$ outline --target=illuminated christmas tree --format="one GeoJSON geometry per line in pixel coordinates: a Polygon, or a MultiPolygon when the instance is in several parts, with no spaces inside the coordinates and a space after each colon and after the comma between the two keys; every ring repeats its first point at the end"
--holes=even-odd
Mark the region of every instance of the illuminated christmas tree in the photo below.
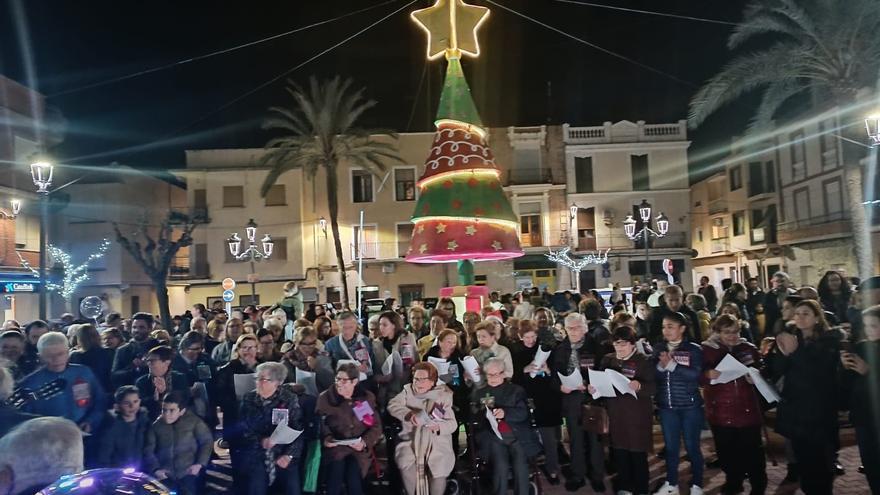
{"type": "Polygon", "coordinates": [[[480,54],[475,31],[490,13],[487,8],[465,4],[462,0],[438,0],[433,7],[412,12],[412,18],[429,33],[428,58],[433,59],[445,54],[448,65],[435,125],[436,129],[434,142],[418,185],[420,194],[412,219],[414,226],[412,241],[406,259],[413,263],[459,262],[459,283],[463,285],[473,284],[473,261],[503,260],[523,255],[519,240],[517,219],[502,188],[499,170],[486,140],[487,135],[473,101],[460,61],[462,53],[475,57],[480,54]]]}

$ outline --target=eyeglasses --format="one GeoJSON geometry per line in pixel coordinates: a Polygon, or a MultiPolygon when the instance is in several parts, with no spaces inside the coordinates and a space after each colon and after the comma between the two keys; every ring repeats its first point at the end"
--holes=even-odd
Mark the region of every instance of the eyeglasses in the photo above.
{"type": "Polygon", "coordinates": [[[429,381],[432,379],[429,377],[413,377],[413,381],[416,382],[422,382],[429,381]]]}
{"type": "Polygon", "coordinates": [[[632,345],[632,343],[628,341],[622,340],[618,340],[611,343],[615,346],[621,346],[632,345]]]}
{"type": "Polygon", "coordinates": [[[491,373],[486,373],[487,377],[503,377],[505,373],[502,371],[503,372],[491,373]]]}
{"type": "Polygon", "coordinates": [[[241,351],[247,351],[256,350],[257,347],[252,345],[250,346],[242,346],[238,349],[241,351]]]}
{"type": "Polygon", "coordinates": [[[271,378],[264,377],[260,377],[255,380],[258,382],[277,382],[279,381],[271,378]]]}
{"type": "Polygon", "coordinates": [[[354,379],[349,378],[345,377],[336,377],[335,380],[336,383],[343,383],[345,384],[353,382],[357,380],[356,378],[354,379]]]}

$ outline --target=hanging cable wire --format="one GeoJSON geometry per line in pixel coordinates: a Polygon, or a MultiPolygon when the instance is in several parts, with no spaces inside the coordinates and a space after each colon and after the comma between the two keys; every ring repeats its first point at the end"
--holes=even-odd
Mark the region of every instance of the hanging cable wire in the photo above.
{"type": "Polygon", "coordinates": [[[289,74],[299,69],[324,55],[348,42],[417,2],[419,0],[411,0],[411,1],[339,42],[323,50],[304,61],[235,98],[170,133],[159,138],[160,141],[169,136],[175,135],[224,110],[283,78],[289,74]]]}
{"type": "Polygon", "coordinates": [[[669,73],[626,56],[605,48],[564,31],[506,6],[492,0],[485,0],[486,2],[532,22],[557,33],[618,59],[622,60],[667,78],[674,81],[692,88],[698,88],[696,84],[678,77],[669,73]]]}
{"type": "Polygon", "coordinates": [[[254,46],[327,24],[389,4],[398,2],[401,0],[387,0],[387,1],[335,17],[303,26],[281,33],[249,42],[197,56],[184,59],[163,65],[112,78],[57,92],[46,96],[50,98],[70,94],[108,85],[191,63],[254,46]]]}
{"type": "Polygon", "coordinates": [[[556,2],[563,3],[621,11],[642,14],[659,16],[687,20],[724,25],[735,26],[739,23],[720,20],[681,15],[654,11],[650,11],[616,6],[586,2],[578,0],[552,0],[556,2]]]}

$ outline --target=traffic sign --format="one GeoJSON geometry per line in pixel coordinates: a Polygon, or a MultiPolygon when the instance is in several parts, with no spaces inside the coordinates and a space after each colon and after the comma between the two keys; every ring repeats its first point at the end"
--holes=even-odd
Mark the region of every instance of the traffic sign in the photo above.
{"type": "Polygon", "coordinates": [[[222,294],[222,298],[224,302],[230,303],[234,300],[235,296],[235,295],[234,291],[227,289],[222,294]]]}
{"type": "Polygon", "coordinates": [[[234,279],[228,277],[222,280],[222,288],[225,290],[232,290],[236,287],[236,283],[234,279]]]}

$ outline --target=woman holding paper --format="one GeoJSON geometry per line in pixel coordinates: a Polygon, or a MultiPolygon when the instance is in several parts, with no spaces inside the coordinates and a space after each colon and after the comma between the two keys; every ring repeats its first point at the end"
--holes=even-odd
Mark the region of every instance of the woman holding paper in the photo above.
{"type": "Polygon", "coordinates": [[[505,378],[512,378],[513,374],[513,364],[511,355],[508,348],[497,343],[498,334],[496,325],[489,319],[478,324],[476,328],[476,334],[479,346],[475,349],[471,351],[471,354],[482,367],[489,358],[497,357],[505,363],[505,378]]]}
{"type": "Polygon", "coordinates": [[[373,340],[372,345],[377,364],[381,366],[381,373],[375,377],[379,389],[377,398],[380,410],[384,411],[389,401],[402,390],[411,373],[412,366],[418,361],[417,354],[416,340],[412,334],[406,331],[401,318],[395,311],[385,311],[379,315],[378,322],[379,337],[373,340]]]}
{"type": "Polygon", "coordinates": [[[446,488],[446,479],[455,466],[456,457],[452,444],[452,435],[458,431],[458,424],[453,409],[453,394],[443,383],[438,383],[438,371],[432,364],[422,362],[414,365],[412,369],[412,383],[404,386],[402,391],[391,400],[388,406],[389,414],[401,421],[402,426],[394,457],[408,495],[443,495],[446,488]]]}
{"type": "Polygon", "coordinates": [[[223,413],[223,439],[229,446],[230,456],[233,472],[233,492],[238,493],[245,493],[248,485],[249,473],[246,463],[246,458],[242,450],[242,426],[240,420],[240,402],[236,393],[235,376],[253,374],[258,364],[257,352],[258,344],[256,336],[252,334],[243,334],[238,338],[232,352],[232,359],[217,370],[217,396],[216,400],[223,413]]]}
{"type": "MultiPolygon", "coordinates": [[[[651,360],[637,349],[636,331],[631,326],[622,325],[613,329],[611,337],[614,354],[607,354],[598,366],[599,370],[613,370],[624,376],[628,381],[626,387],[632,393],[622,393],[617,389],[615,396],[606,399],[609,421],[609,429],[612,453],[618,470],[618,488],[635,494],[647,494],[649,489],[648,453],[652,450],[653,395],[655,391],[655,375],[651,360]]],[[[594,395],[597,389],[592,385],[588,385],[588,391],[594,395]]]]}
{"type": "Polygon", "coordinates": [[[719,379],[725,379],[717,368],[725,360],[734,359],[745,367],[761,370],[762,360],[757,348],[741,337],[739,321],[731,315],[723,314],[716,319],[711,327],[712,335],[702,344],[703,358],[703,373],[700,381],[704,388],[705,412],[712,431],[720,464],[726,478],[722,491],[723,495],[742,492],[744,478],[748,476],[752,494],[763,494],[767,486],[766,463],[761,434],[763,419],[759,397],[749,374],[742,368],[743,376],[719,384],[719,379]]]}
{"type": "Polygon", "coordinates": [[[791,440],[801,479],[801,488],[807,495],[832,493],[834,475],[833,470],[838,431],[837,416],[839,385],[838,374],[840,363],[840,333],[829,328],[822,309],[815,300],[803,300],[795,306],[793,323],[776,336],[776,359],[771,360],[774,378],[784,377],[784,385],[781,392],[782,400],[778,406],[776,431],[791,440]]]}
{"type": "Polygon", "coordinates": [[[256,390],[248,393],[242,398],[241,419],[243,426],[243,436],[242,449],[247,460],[250,477],[247,491],[247,495],[265,495],[275,480],[283,480],[286,495],[297,495],[301,493],[300,462],[303,452],[303,438],[294,432],[301,433],[304,427],[301,420],[302,414],[296,394],[289,388],[282,386],[287,374],[287,369],[282,363],[268,362],[256,366],[256,390]]]}
{"type": "Polygon", "coordinates": [[[373,448],[380,440],[383,434],[381,420],[378,413],[375,396],[359,384],[360,369],[350,362],[338,365],[335,377],[335,386],[320,394],[317,404],[317,414],[323,418],[321,431],[325,457],[329,458],[327,474],[327,495],[339,495],[345,492],[349,495],[359,495],[363,493],[362,481],[369,470],[373,448]]]}
{"type": "Polygon", "coordinates": [[[539,430],[544,448],[548,481],[553,485],[558,485],[560,481],[559,475],[560,469],[558,457],[558,432],[561,425],[561,399],[559,391],[553,386],[552,374],[547,363],[551,351],[538,343],[538,331],[535,324],[530,320],[522,320],[519,326],[520,341],[511,349],[514,369],[513,383],[523,386],[527,395],[536,405],[533,418],[539,430]]]}
{"type": "MultiPolygon", "coordinates": [[[[456,417],[460,423],[467,425],[467,421],[469,414],[469,400],[471,381],[467,379],[465,369],[462,363],[463,357],[460,350],[459,335],[454,330],[445,329],[437,336],[438,344],[430,349],[425,357],[425,361],[429,362],[437,368],[439,373],[438,378],[453,392],[453,403],[456,413],[456,417]]],[[[458,452],[459,440],[457,435],[453,435],[452,439],[454,452],[458,452]]]]}

